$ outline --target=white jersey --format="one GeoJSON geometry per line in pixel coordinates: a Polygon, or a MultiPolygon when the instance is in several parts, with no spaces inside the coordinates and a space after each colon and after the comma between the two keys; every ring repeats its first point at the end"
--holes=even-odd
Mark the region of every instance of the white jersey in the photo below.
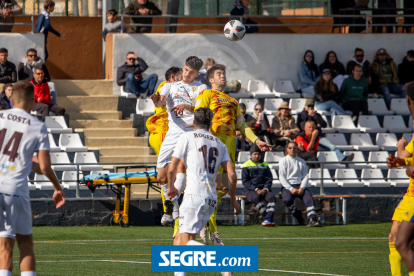
{"type": "Polygon", "coordinates": [[[35,151],[42,150],[50,150],[47,130],[45,125],[37,119],[22,109],[15,108],[13,109],[0,111],[0,192],[16,195],[28,195],[29,191],[27,179],[32,167],[32,159],[35,151]]]}
{"type": "Polygon", "coordinates": [[[171,111],[172,107],[182,104],[187,104],[195,107],[195,101],[200,92],[208,88],[206,85],[199,82],[195,81],[189,84],[186,84],[181,81],[177,81],[179,82],[167,83],[161,88],[161,95],[166,96],[166,106],[168,114],[169,122],[169,129],[183,131],[189,131],[194,130],[193,123],[194,118],[194,114],[188,111],[189,110],[184,110],[182,114],[177,114],[171,111]]]}
{"type": "Polygon", "coordinates": [[[219,139],[205,130],[197,130],[189,132],[183,133],[180,137],[176,147],[172,156],[182,160],[183,158],[186,165],[187,181],[187,185],[185,191],[185,195],[190,194],[200,196],[207,198],[217,198],[215,186],[215,179],[221,164],[226,161],[231,161],[227,148],[219,139]]]}

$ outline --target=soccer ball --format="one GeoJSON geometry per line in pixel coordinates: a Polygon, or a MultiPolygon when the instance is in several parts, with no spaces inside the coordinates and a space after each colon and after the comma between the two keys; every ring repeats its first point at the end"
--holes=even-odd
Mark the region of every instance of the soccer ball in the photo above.
{"type": "Polygon", "coordinates": [[[236,20],[231,20],[225,25],[224,30],[224,34],[226,37],[228,39],[232,41],[237,41],[241,40],[244,36],[246,31],[245,27],[240,21],[236,20]]]}

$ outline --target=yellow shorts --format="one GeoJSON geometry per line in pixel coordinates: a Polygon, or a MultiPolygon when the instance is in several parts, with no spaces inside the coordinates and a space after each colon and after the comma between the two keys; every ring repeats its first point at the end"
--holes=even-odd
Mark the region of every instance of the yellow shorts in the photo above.
{"type": "Polygon", "coordinates": [[[401,200],[399,204],[396,208],[393,216],[392,219],[393,220],[401,222],[403,221],[414,222],[414,197],[404,195],[403,199],[401,200]]]}
{"type": "MultiPolygon", "coordinates": [[[[230,157],[233,164],[234,169],[235,168],[235,164],[236,148],[236,140],[235,138],[224,135],[217,134],[216,136],[220,139],[220,141],[224,143],[226,146],[228,150],[228,153],[230,157]]],[[[223,173],[223,167],[222,169],[221,165],[218,174],[219,174],[223,173]]]]}
{"type": "Polygon", "coordinates": [[[156,134],[151,133],[149,137],[149,143],[151,147],[155,152],[157,157],[158,157],[161,145],[165,138],[166,134],[167,133],[154,133],[156,134]]]}

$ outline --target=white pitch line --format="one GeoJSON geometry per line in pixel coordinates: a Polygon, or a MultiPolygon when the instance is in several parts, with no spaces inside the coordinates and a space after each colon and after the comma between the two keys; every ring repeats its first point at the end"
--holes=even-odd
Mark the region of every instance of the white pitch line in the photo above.
{"type": "Polygon", "coordinates": [[[278,272],[291,273],[298,274],[315,275],[333,276],[346,276],[348,275],[331,274],[320,273],[308,272],[293,271],[279,270],[262,269],[258,269],[261,271],[278,272]]]}

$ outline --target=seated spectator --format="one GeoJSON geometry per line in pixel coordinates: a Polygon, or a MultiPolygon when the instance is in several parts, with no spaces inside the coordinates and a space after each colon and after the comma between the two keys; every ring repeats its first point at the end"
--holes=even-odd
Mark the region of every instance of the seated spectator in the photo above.
{"type": "Polygon", "coordinates": [[[414,81],[414,73],[413,75],[414,69],[414,50],[411,50],[407,52],[407,56],[403,58],[402,63],[398,65],[398,72],[399,80],[401,85],[404,85],[410,82],[414,81]]]}
{"type": "Polygon", "coordinates": [[[40,15],[35,25],[35,32],[42,33],[44,34],[45,40],[45,61],[46,61],[48,57],[47,42],[48,32],[52,33],[58,37],[60,37],[60,33],[54,29],[51,25],[50,18],[50,13],[54,12],[55,2],[51,0],[48,0],[44,2],[44,10],[40,15]]]}
{"type": "Polygon", "coordinates": [[[299,89],[298,92],[301,93],[308,94],[314,96],[314,85],[319,78],[319,71],[317,66],[314,62],[314,55],[312,51],[310,50],[305,51],[304,60],[300,66],[297,74],[298,78],[298,85],[299,89]]]}
{"type": "Polygon", "coordinates": [[[341,96],[336,85],[333,81],[330,69],[326,68],[322,70],[322,77],[316,82],[314,87],[316,108],[319,110],[330,111],[332,116],[337,115],[345,115],[346,113],[344,109],[339,105],[341,101],[341,96]]]}
{"type": "Polygon", "coordinates": [[[17,75],[16,68],[15,64],[12,63],[7,60],[8,56],[8,50],[5,48],[0,48],[0,83],[15,83],[17,80],[17,75]]]}
{"type": "Polygon", "coordinates": [[[345,110],[349,110],[352,111],[352,118],[355,123],[358,119],[360,110],[365,116],[369,114],[367,101],[368,97],[368,82],[363,75],[362,67],[358,64],[355,64],[353,72],[348,78],[344,80],[340,91],[341,95],[342,104],[345,110]]]}
{"type": "MultiPolygon", "coordinates": [[[[318,134],[315,130],[315,124],[313,121],[309,121],[309,123],[306,123],[304,127],[305,130],[299,133],[299,134],[296,138],[296,143],[299,149],[297,155],[306,161],[318,161],[317,156],[317,150],[319,145],[319,141],[318,134]]],[[[316,163],[311,163],[313,164],[308,164],[309,168],[318,168],[321,166],[316,163]]]]}
{"type": "Polygon", "coordinates": [[[298,145],[294,142],[290,142],[286,147],[287,155],[279,161],[279,179],[283,187],[281,191],[282,199],[285,204],[285,206],[289,208],[293,216],[297,219],[298,223],[303,225],[304,221],[301,211],[297,210],[295,203],[295,197],[300,198],[305,203],[306,207],[308,222],[309,227],[320,225],[317,220],[313,198],[311,192],[307,189],[308,181],[308,169],[304,160],[297,156],[298,150],[298,145]]]}
{"type": "Polygon", "coordinates": [[[44,78],[44,74],[43,69],[40,67],[35,69],[33,78],[30,82],[33,84],[34,88],[35,103],[33,107],[32,106],[32,111],[36,111],[42,114],[41,115],[43,120],[49,115],[49,111],[52,111],[55,115],[59,116],[63,116],[65,113],[65,109],[56,105],[52,105],[52,96],[47,82],[44,78]]]}
{"type": "MultiPolygon", "coordinates": [[[[124,14],[131,15],[140,15],[144,16],[153,15],[161,15],[162,13],[161,11],[154,3],[147,0],[133,0],[125,9],[124,14]]],[[[130,26],[130,33],[151,33],[151,27],[149,26],[130,26]]],[[[138,24],[152,24],[152,17],[132,17],[131,19],[133,23],[138,24]]]]}
{"type": "MultiPolygon", "coordinates": [[[[243,136],[239,130],[236,130],[236,148],[245,151],[249,151],[252,144],[253,144],[248,138],[243,136]]],[[[255,124],[256,120],[250,115],[246,113],[246,106],[243,102],[239,104],[241,112],[241,113],[245,120],[247,126],[251,128],[254,132],[255,130],[255,124]]]]}
{"type": "Polygon", "coordinates": [[[199,75],[195,78],[195,80],[200,82],[203,84],[207,85],[208,88],[211,89],[211,84],[207,81],[206,76],[207,70],[211,67],[216,64],[215,60],[212,58],[207,58],[204,63],[203,66],[203,68],[199,71],[199,75]]]}
{"type": "MultiPolygon", "coordinates": [[[[234,3],[234,8],[231,10],[230,15],[232,16],[243,16],[242,22],[244,25],[247,24],[257,24],[257,23],[251,20],[250,17],[250,11],[248,7],[250,3],[250,0],[236,0],[234,3]]],[[[246,33],[258,33],[258,27],[256,26],[246,26],[246,33]]],[[[236,20],[241,20],[239,19],[241,18],[237,17],[236,20]]]]}
{"type": "Polygon", "coordinates": [[[251,159],[242,165],[242,183],[244,187],[244,194],[247,200],[253,203],[264,219],[262,223],[263,226],[274,226],[273,216],[275,209],[275,196],[272,192],[272,185],[273,177],[270,169],[267,163],[261,160],[261,150],[255,145],[253,145],[250,151],[250,155],[251,159]]]}
{"type": "Polygon", "coordinates": [[[379,88],[383,95],[388,108],[390,107],[391,97],[390,93],[396,95],[401,98],[406,98],[406,92],[401,84],[399,84],[399,80],[397,71],[397,67],[393,60],[384,48],[380,48],[376,53],[373,63],[371,65],[374,77],[375,75],[379,82],[379,88]]]}
{"type": "Polygon", "coordinates": [[[276,138],[276,146],[277,144],[276,150],[284,151],[287,141],[288,143],[291,139],[295,139],[298,133],[299,133],[299,129],[295,122],[295,120],[291,114],[290,115],[290,110],[288,102],[284,101],[279,107],[277,113],[276,113],[272,123],[272,129],[274,130],[274,134],[276,138]]]}
{"type": "Polygon", "coordinates": [[[258,102],[255,106],[253,115],[251,116],[256,120],[255,127],[255,134],[260,137],[267,137],[269,141],[269,144],[272,144],[274,147],[276,144],[276,142],[273,129],[270,126],[269,122],[265,113],[263,113],[263,104],[258,102]]]}
{"type": "Polygon", "coordinates": [[[336,78],[339,75],[345,75],[346,73],[344,66],[337,58],[337,54],[333,51],[331,51],[327,53],[325,60],[319,67],[319,72],[321,72],[322,73],[324,69],[329,69],[331,73],[332,77],[332,79],[336,78]]]}
{"type": "Polygon", "coordinates": [[[13,84],[9,83],[4,85],[1,93],[0,94],[0,109],[3,110],[14,108],[11,102],[12,90],[13,84]]]}
{"type": "MultiPolygon", "coordinates": [[[[117,21],[117,16],[118,12],[114,9],[109,9],[106,15],[107,17],[108,23],[106,23],[104,28],[102,34],[104,41],[106,40],[106,35],[109,33],[114,33],[121,32],[121,21],[117,21]]],[[[126,32],[126,27],[124,25],[123,29],[123,32],[126,32]]]]}
{"type": "Polygon", "coordinates": [[[143,59],[136,56],[134,52],[128,52],[127,55],[125,64],[117,68],[117,82],[118,86],[125,86],[124,91],[129,93],[133,93],[134,95],[138,96],[145,93],[148,89],[148,96],[151,96],[155,91],[158,78],[157,74],[152,74],[145,79],[142,78],[142,73],[147,70],[148,66],[143,59]]]}
{"type": "MultiPolygon", "coordinates": [[[[19,6],[15,0],[1,0],[0,3],[0,23],[14,23],[14,16],[21,14],[22,14],[22,8],[19,6]]],[[[4,25],[0,24],[0,32],[11,32],[13,25],[4,25]]]]}
{"type": "Polygon", "coordinates": [[[35,68],[40,67],[42,68],[45,75],[44,76],[44,80],[48,81],[49,83],[51,79],[48,71],[46,66],[41,58],[37,56],[37,50],[36,50],[32,48],[27,50],[27,56],[23,58],[22,62],[19,63],[18,68],[18,76],[19,80],[31,80],[33,77],[33,72],[35,68]]]}

